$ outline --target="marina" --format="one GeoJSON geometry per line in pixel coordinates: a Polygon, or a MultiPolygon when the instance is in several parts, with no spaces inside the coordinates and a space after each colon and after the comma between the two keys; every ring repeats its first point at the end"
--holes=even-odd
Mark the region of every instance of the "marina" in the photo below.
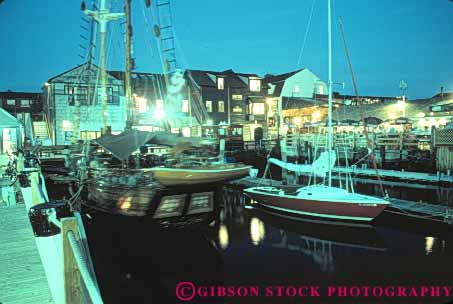
{"type": "Polygon", "coordinates": [[[12,1],[0,1],[0,24],[12,32],[22,27],[21,40],[34,41],[36,56],[25,55],[13,38],[0,62],[11,71],[10,57],[20,73],[0,74],[0,300],[0,304],[205,303],[450,303],[453,299],[453,88],[445,63],[452,60],[449,42],[435,40],[439,36],[448,37],[453,29],[447,3],[433,5],[347,2],[329,0],[274,3],[258,1],[219,3],[161,0],[82,0],[79,7],[67,3],[34,5],[25,0],[23,11],[12,1]],[[33,38],[19,20],[42,20],[33,38]],[[45,55],[41,54],[51,34],[60,36],[45,55]],[[24,66],[36,68],[33,76],[23,72],[24,66]]]}

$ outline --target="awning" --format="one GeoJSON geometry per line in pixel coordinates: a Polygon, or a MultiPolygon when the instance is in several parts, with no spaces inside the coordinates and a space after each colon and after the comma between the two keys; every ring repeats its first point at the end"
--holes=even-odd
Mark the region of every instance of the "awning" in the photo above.
{"type": "Polygon", "coordinates": [[[384,121],[376,117],[367,117],[364,119],[366,124],[369,125],[379,125],[384,121]]]}
{"type": "Polygon", "coordinates": [[[120,160],[126,160],[131,154],[142,146],[148,143],[171,146],[183,146],[188,148],[193,147],[200,147],[204,145],[208,145],[211,143],[199,138],[181,137],[177,135],[164,132],[153,132],[141,131],[133,129],[125,131],[121,134],[115,135],[107,134],[93,141],[112,154],[120,160]]]}
{"type": "Polygon", "coordinates": [[[341,120],[340,122],[340,126],[359,126],[360,124],[360,122],[355,120],[349,119],[344,119],[346,120],[341,120]]]}

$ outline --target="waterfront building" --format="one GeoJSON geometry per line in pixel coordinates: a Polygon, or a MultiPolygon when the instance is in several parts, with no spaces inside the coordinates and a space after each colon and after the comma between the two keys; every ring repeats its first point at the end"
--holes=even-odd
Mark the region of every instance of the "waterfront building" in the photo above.
{"type": "MultiPolygon", "coordinates": [[[[47,119],[50,138],[54,144],[59,145],[70,144],[82,139],[92,139],[100,136],[103,125],[103,106],[101,101],[100,86],[100,69],[95,65],[86,63],[64,72],[47,80],[43,87],[44,103],[44,114],[47,119]]],[[[124,90],[122,81],[107,73],[107,104],[106,108],[107,114],[107,126],[110,126],[112,133],[119,133],[124,130],[126,117],[126,107],[124,95],[124,90]]]]}
{"type": "Polygon", "coordinates": [[[192,104],[201,106],[207,114],[199,120],[205,127],[205,132],[212,132],[214,128],[220,125],[244,125],[243,136],[245,140],[253,139],[253,131],[258,122],[264,119],[265,111],[265,102],[267,94],[267,86],[263,83],[263,79],[256,74],[237,73],[230,69],[221,72],[197,70],[186,70],[185,75],[188,85],[189,98],[192,104]]]}
{"type": "Polygon", "coordinates": [[[326,114],[326,101],[327,87],[326,83],[310,70],[305,68],[283,74],[277,75],[266,75],[264,79],[269,88],[266,106],[266,118],[268,129],[268,138],[274,138],[278,133],[285,134],[288,127],[294,125],[299,127],[308,122],[322,121],[326,114]],[[278,117],[278,112],[282,112],[282,118],[278,117]]]}

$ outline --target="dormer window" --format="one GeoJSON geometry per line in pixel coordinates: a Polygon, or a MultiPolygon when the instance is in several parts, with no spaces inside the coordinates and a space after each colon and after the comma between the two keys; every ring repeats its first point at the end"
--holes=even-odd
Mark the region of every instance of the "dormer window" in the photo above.
{"type": "Polygon", "coordinates": [[[217,81],[218,90],[224,90],[224,79],[223,77],[219,77],[218,76],[217,81]]]}
{"type": "Polygon", "coordinates": [[[256,78],[249,78],[249,85],[250,91],[254,92],[258,92],[261,91],[261,80],[256,78]]]}

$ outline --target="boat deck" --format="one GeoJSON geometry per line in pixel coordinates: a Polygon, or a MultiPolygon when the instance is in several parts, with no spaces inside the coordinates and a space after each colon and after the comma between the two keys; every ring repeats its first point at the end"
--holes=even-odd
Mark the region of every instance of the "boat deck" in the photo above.
{"type": "Polygon", "coordinates": [[[34,236],[24,204],[19,204],[15,206],[5,207],[0,207],[0,299],[0,303],[4,304],[49,303],[54,303],[51,295],[49,286],[36,244],[34,236]]]}

